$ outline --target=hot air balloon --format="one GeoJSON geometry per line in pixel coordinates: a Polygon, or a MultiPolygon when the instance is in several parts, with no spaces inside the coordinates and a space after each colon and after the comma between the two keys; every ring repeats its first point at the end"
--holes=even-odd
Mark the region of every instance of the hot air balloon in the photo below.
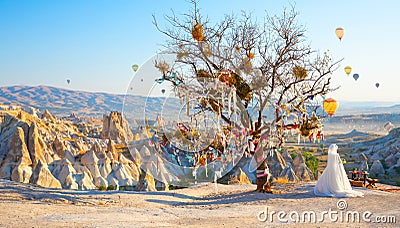
{"type": "Polygon", "coordinates": [[[141,82],[143,82],[143,78],[141,78],[141,82]]]}
{"type": "Polygon", "coordinates": [[[165,89],[163,89],[160,91],[164,94],[165,93],[165,89]]]}
{"type": "Polygon", "coordinates": [[[353,74],[353,78],[357,81],[359,77],[359,74],[353,74]]]}
{"type": "Polygon", "coordinates": [[[344,34],[344,29],[339,27],[340,28],[336,28],[335,32],[337,37],[338,37],[341,42],[341,40],[344,34]]]}
{"type": "Polygon", "coordinates": [[[339,105],[339,103],[335,100],[331,98],[328,98],[324,100],[323,105],[324,110],[331,116],[334,114],[337,109],[339,105]]]}
{"type": "Polygon", "coordinates": [[[378,83],[375,84],[376,88],[379,88],[380,84],[378,83]]]}
{"type": "Polygon", "coordinates": [[[132,68],[135,73],[138,69],[139,67],[137,64],[133,64],[135,65],[132,65],[132,68]]]}
{"type": "Polygon", "coordinates": [[[71,81],[72,80],[68,79],[66,81],[69,85],[71,81]]]}
{"type": "Polygon", "coordinates": [[[346,66],[344,69],[345,73],[348,75],[351,73],[352,69],[350,66],[346,66]]]}

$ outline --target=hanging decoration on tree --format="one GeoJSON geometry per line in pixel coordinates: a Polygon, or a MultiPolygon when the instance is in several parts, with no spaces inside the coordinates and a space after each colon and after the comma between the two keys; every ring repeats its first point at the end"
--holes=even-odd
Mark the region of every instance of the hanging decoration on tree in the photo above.
{"type": "Polygon", "coordinates": [[[292,72],[296,79],[298,80],[302,80],[306,78],[307,77],[307,73],[306,69],[300,66],[295,66],[294,68],[293,66],[292,72]]]}
{"type": "Polygon", "coordinates": [[[201,24],[196,21],[192,29],[192,35],[193,39],[195,39],[197,41],[204,41],[203,26],[202,24],[201,24]]]}

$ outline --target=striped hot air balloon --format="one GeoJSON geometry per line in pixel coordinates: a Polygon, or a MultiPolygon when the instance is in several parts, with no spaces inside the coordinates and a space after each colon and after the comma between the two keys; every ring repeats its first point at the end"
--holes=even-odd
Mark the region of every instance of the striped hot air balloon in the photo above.
{"type": "Polygon", "coordinates": [[[341,41],[341,40],[344,35],[344,29],[340,27],[338,28],[336,28],[335,32],[337,37],[338,37],[340,41],[341,41]]]}
{"type": "Polygon", "coordinates": [[[323,105],[324,110],[331,116],[335,113],[339,105],[339,103],[334,99],[332,98],[328,98],[324,100],[323,105]]]}

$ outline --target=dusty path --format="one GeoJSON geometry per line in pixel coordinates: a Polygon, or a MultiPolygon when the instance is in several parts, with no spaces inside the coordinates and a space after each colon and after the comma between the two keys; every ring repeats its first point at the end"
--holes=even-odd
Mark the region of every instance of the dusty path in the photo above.
{"type": "MultiPolygon", "coordinates": [[[[362,223],[331,222],[328,216],[324,216],[326,221],[314,223],[306,222],[296,224],[292,222],[285,223],[279,222],[276,213],[272,222],[268,219],[264,222],[259,221],[257,217],[260,211],[280,211],[288,214],[296,212],[301,214],[306,211],[312,211],[316,213],[318,220],[323,211],[334,211],[341,212],[337,207],[338,198],[327,198],[315,197],[311,190],[315,183],[305,183],[275,186],[275,190],[280,190],[283,194],[265,194],[253,192],[255,185],[224,185],[204,184],[190,188],[164,192],[149,192],[145,193],[131,192],[115,192],[50,190],[23,184],[0,180],[0,227],[164,227],[174,227],[178,226],[193,227],[246,227],[289,226],[350,227],[376,227],[377,225],[389,227],[400,227],[400,193],[363,189],[357,189],[365,193],[365,198],[346,198],[347,207],[342,212],[355,211],[361,214],[367,211],[373,213],[369,218],[373,221],[378,216],[394,216],[397,223],[386,224],[366,223],[360,219],[362,223]]],[[[287,214],[286,219],[290,220],[287,214]]]]}

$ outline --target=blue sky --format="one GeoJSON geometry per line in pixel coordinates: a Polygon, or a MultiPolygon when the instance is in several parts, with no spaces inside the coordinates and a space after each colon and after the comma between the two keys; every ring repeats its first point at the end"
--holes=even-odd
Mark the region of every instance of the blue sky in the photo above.
{"type": "MultiPolygon", "coordinates": [[[[89,91],[100,91],[114,93],[125,93],[134,74],[131,69],[132,64],[142,64],[159,50],[167,38],[156,30],[152,23],[152,15],[155,14],[160,24],[164,24],[163,15],[168,14],[172,8],[177,14],[188,13],[191,6],[186,0],[167,1],[123,0],[17,0],[0,0],[0,86],[19,85],[47,85],[89,91]],[[70,86],[65,82],[68,77],[72,80],[70,86]]],[[[400,83],[398,66],[400,49],[399,40],[400,34],[400,15],[397,11],[400,7],[400,1],[394,0],[377,1],[359,0],[348,1],[344,0],[329,1],[311,0],[306,1],[268,0],[253,0],[249,1],[239,0],[199,0],[199,6],[203,14],[208,16],[213,23],[225,14],[240,13],[241,9],[254,14],[260,21],[265,13],[278,14],[291,3],[296,5],[296,10],[300,12],[299,21],[306,26],[308,38],[313,48],[322,52],[328,49],[335,58],[344,58],[341,68],[333,75],[335,85],[341,85],[340,91],[329,95],[339,100],[354,101],[383,101],[400,102],[398,87],[400,83]],[[357,73],[361,76],[356,83],[352,77],[346,76],[343,69],[347,65],[352,65],[353,73],[357,73]],[[335,27],[345,27],[345,35],[340,43],[334,33],[335,27]],[[375,88],[375,82],[380,82],[380,88],[375,88]]]]}

